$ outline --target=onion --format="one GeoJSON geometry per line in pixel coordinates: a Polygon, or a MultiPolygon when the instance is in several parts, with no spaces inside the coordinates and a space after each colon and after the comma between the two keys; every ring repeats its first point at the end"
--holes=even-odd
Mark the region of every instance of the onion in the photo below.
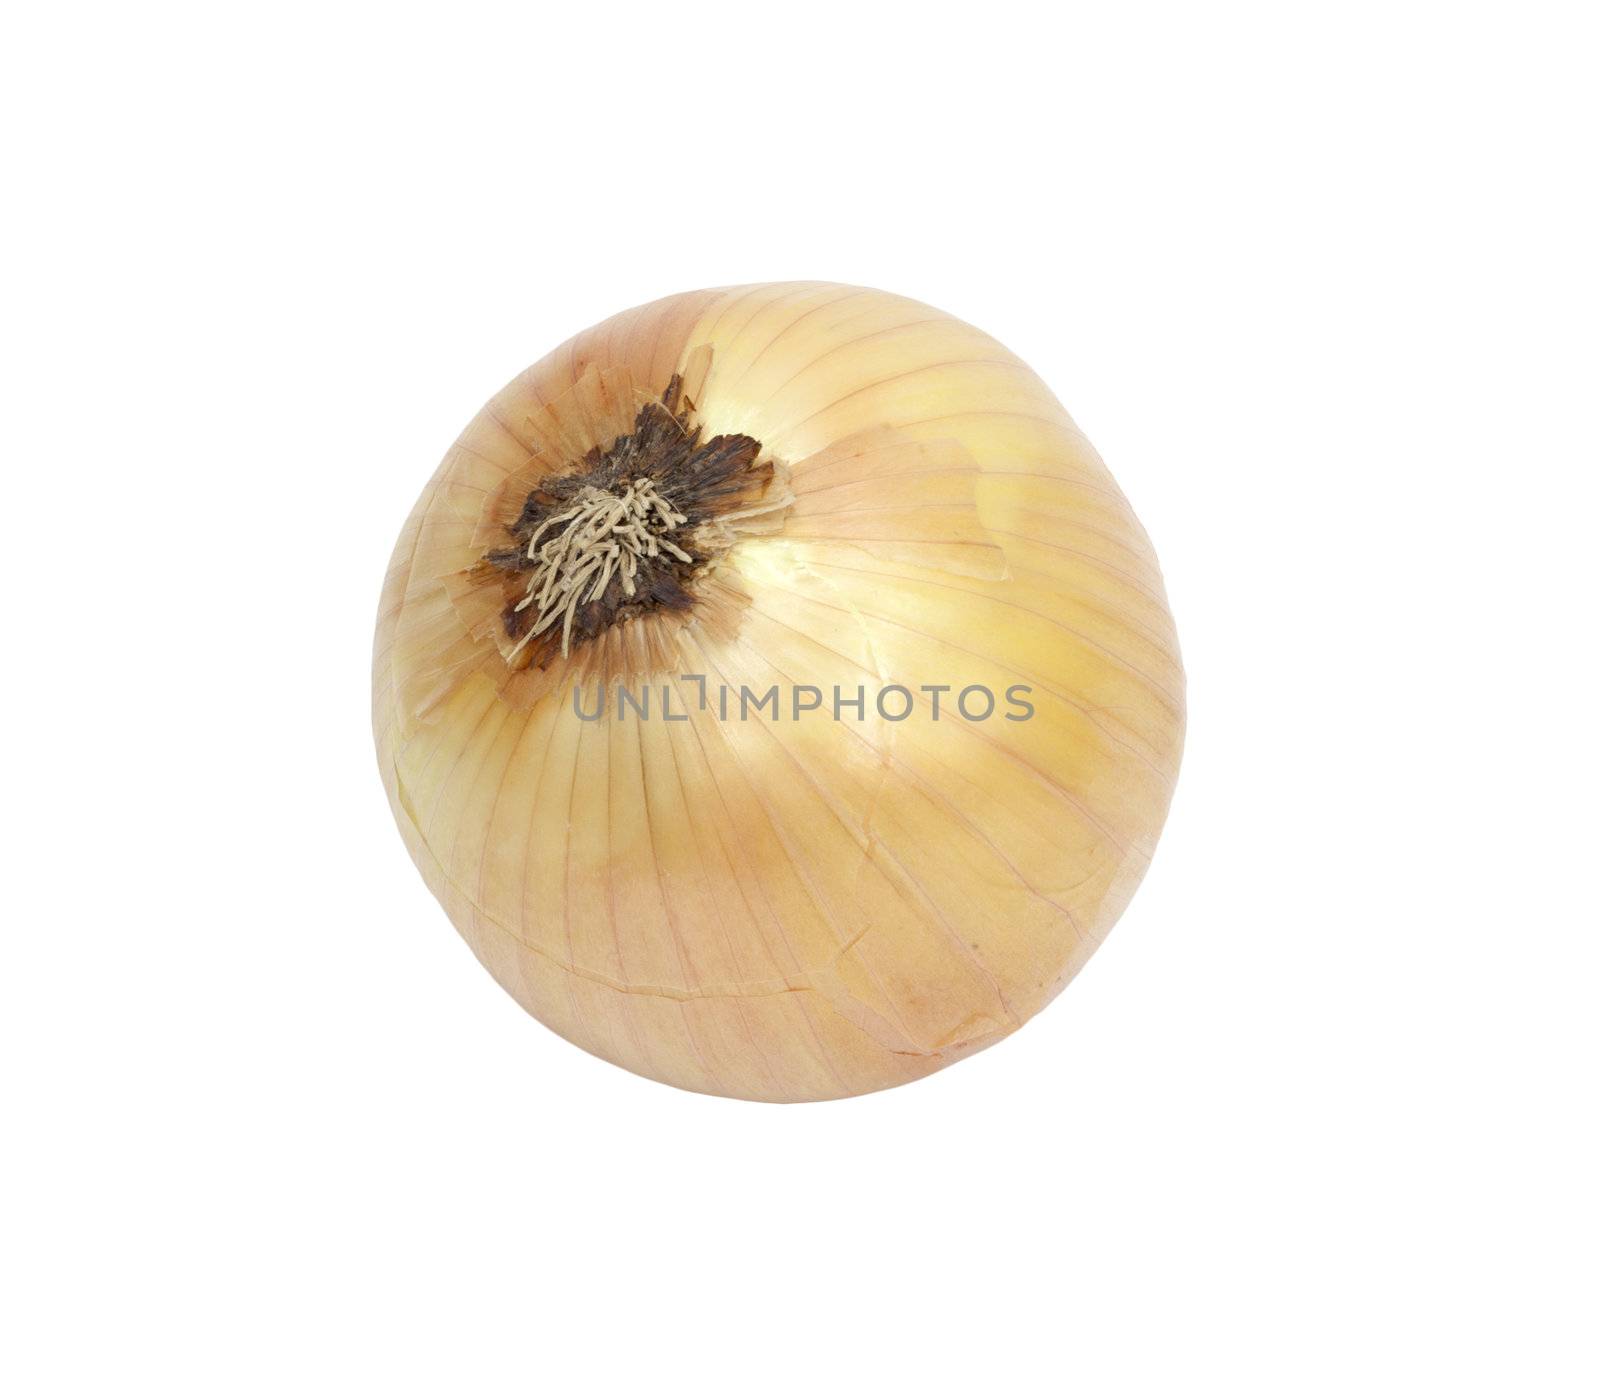
{"type": "Polygon", "coordinates": [[[1147,866],[1167,810],[1183,741],[1183,675],[1158,566],[1146,536],[1099,458],[1039,378],[992,338],[925,305],[877,291],[811,282],[682,293],[613,317],[559,347],[496,394],[453,445],[402,529],[382,595],[374,655],[374,727],[382,776],[409,852],[481,963],[532,1015],[575,1044],[637,1073],[692,1090],[773,1102],[839,1098],[914,1080],[1003,1038],[1046,1004],[1084,963],[1122,911],[1147,866]]]}

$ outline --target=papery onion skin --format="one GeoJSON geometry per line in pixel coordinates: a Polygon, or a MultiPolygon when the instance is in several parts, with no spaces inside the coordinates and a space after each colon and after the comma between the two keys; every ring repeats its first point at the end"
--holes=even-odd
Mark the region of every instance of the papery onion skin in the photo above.
{"type": "Polygon", "coordinates": [[[405,521],[382,593],[374,654],[374,728],[382,776],[408,849],[454,924],[493,976],[535,1017],[577,1045],[642,1075],[695,1091],[771,1102],[834,1099],[905,1083],[1000,1040],[1050,1001],[1104,938],[1144,874],[1164,820],[1182,750],[1185,682],[1160,573],[1148,539],[1098,456],[1041,380],[991,337],[926,305],[878,291],[823,283],[777,283],[685,293],[622,313],[573,338],[513,380],[468,424],[405,521]],[[617,624],[548,671],[510,672],[481,579],[485,542],[560,454],[609,444],[640,400],[688,372],[704,432],[750,435],[785,472],[795,498],[778,531],[739,539],[714,568],[717,596],[689,617],[617,624]],[[706,674],[710,685],[866,687],[868,719],[722,722],[678,673],[706,674]],[[688,722],[577,718],[571,688],[575,677],[671,687],[688,722]],[[953,686],[937,723],[922,700],[902,723],[875,717],[870,695],[889,684],[953,686]],[[994,719],[967,722],[948,706],[967,684],[1003,695],[994,719]],[[1033,716],[1007,722],[1003,694],[1025,684],[1033,716]]]}

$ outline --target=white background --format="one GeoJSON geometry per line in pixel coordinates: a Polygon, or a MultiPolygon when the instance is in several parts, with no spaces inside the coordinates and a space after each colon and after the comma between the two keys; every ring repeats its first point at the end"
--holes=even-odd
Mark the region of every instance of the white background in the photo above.
{"type": "Polygon", "coordinates": [[[39,5],[8,19],[0,50],[4,137],[5,815],[2,1384],[16,1392],[1564,1392],[1597,1389],[1595,903],[1596,46],[1581,4],[937,5],[39,5]],[[920,1084],[844,1103],[779,1109],[682,1094],[588,1058],[525,1017],[474,962],[412,870],[384,805],[366,730],[370,624],[392,537],[448,442],[489,392],[552,345],[611,312],[682,288],[789,277],[841,279],[903,292],[973,320],[1030,360],[1097,443],[1158,545],[1190,670],[1190,744],[1169,827],[1147,882],[1105,949],[1054,1006],[1015,1038],[920,1084]]]}

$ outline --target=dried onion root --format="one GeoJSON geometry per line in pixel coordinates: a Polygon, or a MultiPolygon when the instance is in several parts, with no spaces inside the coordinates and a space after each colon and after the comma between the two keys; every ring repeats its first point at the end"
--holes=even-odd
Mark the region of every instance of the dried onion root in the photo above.
{"type": "Polygon", "coordinates": [[[1000,1040],[1044,1006],[1082,965],[1122,911],[1147,866],[1169,802],[1183,740],[1183,675],[1159,571],[1147,539],[1105,468],[1043,383],[993,339],[922,304],[874,291],[815,282],[691,292],[623,313],[576,337],[515,379],[468,424],[405,523],[382,596],[374,656],[374,723],[381,769],[403,837],[430,887],[480,959],[529,1012],[577,1045],[641,1074],[693,1090],[774,1102],[835,1098],[902,1084],[1000,1040]]]}

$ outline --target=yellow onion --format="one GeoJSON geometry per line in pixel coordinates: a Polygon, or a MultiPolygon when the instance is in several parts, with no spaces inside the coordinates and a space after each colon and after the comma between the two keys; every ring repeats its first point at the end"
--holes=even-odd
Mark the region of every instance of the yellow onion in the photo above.
{"type": "Polygon", "coordinates": [[[691,1090],[776,1102],[836,1098],[905,1083],[1002,1039],[1047,1003],[1082,966],[1122,911],[1148,864],[1168,807],[1183,740],[1183,673],[1158,567],[1147,537],[1097,455],[1041,380],[991,337],[926,305],[877,291],[823,283],[780,283],[683,293],[619,314],[570,340],[513,380],[465,427],[404,524],[383,591],[374,654],[374,729],[382,774],[403,838],[426,881],[481,962],[531,1014],[576,1045],[638,1073],[691,1090]]]}

